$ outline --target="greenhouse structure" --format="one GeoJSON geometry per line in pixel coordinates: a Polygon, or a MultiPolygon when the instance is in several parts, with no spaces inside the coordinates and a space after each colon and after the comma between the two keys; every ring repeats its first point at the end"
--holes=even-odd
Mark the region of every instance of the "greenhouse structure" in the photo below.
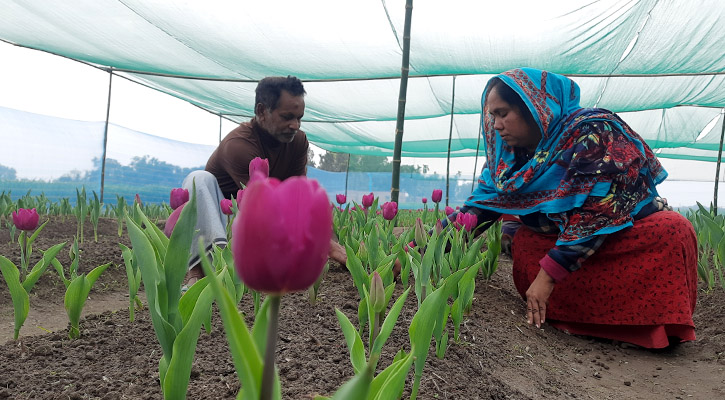
{"type": "MultiPolygon", "coordinates": [[[[114,108],[114,85],[127,80],[181,99],[219,118],[219,138],[223,123],[245,121],[253,116],[254,88],[261,78],[272,75],[294,75],[303,80],[307,93],[303,128],[312,144],[326,151],[362,155],[409,157],[456,158],[485,154],[480,137],[481,93],[489,78],[508,69],[529,66],[567,75],[581,85],[581,106],[606,108],[620,114],[647,142],[661,159],[696,160],[719,166],[725,130],[725,2],[718,0],[676,1],[640,0],[483,2],[471,0],[430,1],[394,0],[349,2],[336,0],[255,2],[220,0],[189,2],[150,0],[82,0],[71,2],[15,0],[4,3],[0,15],[0,39],[8,45],[37,50],[73,60],[106,73],[107,109],[114,108]]],[[[80,182],[112,202],[116,196],[137,193],[162,201],[188,171],[202,167],[214,147],[162,139],[104,121],[79,121],[39,115],[0,106],[0,180],[4,189],[20,193],[29,188],[66,194],[80,182]],[[21,166],[30,164],[47,173],[22,173],[21,166]],[[32,153],[23,143],[33,140],[32,153]]],[[[450,204],[460,204],[468,195],[485,160],[476,158],[462,178],[447,171],[432,178],[423,175],[386,172],[330,172],[310,168],[309,175],[319,180],[331,196],[346,190],[356,196],[372,191],[387,197],[393,187],[400,190],[400,204],[413,204],[436,188],[448,188],[450,204]]],[[[695,169],[687,171],[691,179],[717,182],[716,176],[695,169]]]]}

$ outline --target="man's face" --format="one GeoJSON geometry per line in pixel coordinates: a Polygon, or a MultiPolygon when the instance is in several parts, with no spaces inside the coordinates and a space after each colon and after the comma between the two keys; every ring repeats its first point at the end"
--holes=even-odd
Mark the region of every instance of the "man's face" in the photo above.
{"type": "Polygon", "coordinates": [[[301,119],[304,114],[305,104],[303,95],[299,96],[293,96],[288,92],[282,89],[277,108],[272,111],[262,105],[262,112],[257,114],[257,120],[261,127],[277,140],[282,143],[288,143],[292,142],[301,125],[301,119]]]}

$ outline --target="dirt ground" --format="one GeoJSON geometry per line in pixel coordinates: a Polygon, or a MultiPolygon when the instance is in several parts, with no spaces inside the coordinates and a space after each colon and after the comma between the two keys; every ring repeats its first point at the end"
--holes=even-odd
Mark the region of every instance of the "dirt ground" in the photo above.
{"type": "MultiPolygon", "coordinates": [[[[420,399],[725,399],[725,289],[707,293],[700,291],[695,316],[698,340],[663,351],[650,351],[618,345],[610,342],[568,335],[545,324],[541,330],[528,326],[523,316],[524,304],[512,284],[510,259],[502,256],[498,270],[490,281],[477,281],[473,310],[462,326],[460,344],[451,341],[444,359],[437,359],[431,350],[424,371],[420,399]]],[[[30,313],[17,342],[12,340],[13,326],[12,304],[5,281],[0,282],[0,399],[162,399],[158,378],[159,345],[146,310],[137,313],[135,322],[129,323],[127,283],[118,242],[129,245],[128,236],[118,237],[114,220],[101,220],[98,244],[93,240],[91,223],[86,223],[81,266],[82,273],[111,260],[115,265],[103,273],[89,297],[81,324],[81,339],[67,339],[67,319],[63,305],[64,286],[52,268],[42,277],[31,294],[30,313]]],[[[308,399],[315,394],[329,394],[353,375],[349,354],[333,309],[339,308],[355,322],[358,294],[346,269],[334,264],[321,287],[321,300],[312,307],[302,293],[285,296],[282,301],[277,357],[285,399],[308,399]]],[[[211,334],[202,333],[197,347],[188,394],[189,399],[233,399],[240,388],[219,316],[215,315],[211,334]]],[[[39,258],[39,250],[63,241],[70,241],[58,257],[62,264],[68,266],[67,251],[76,229],[75,218],[53,218],[36,242],[34,256],[39,258]]],[[[379,364],[385,368],[399,348],[409,349],[407,330],[416,308],[415,296],[410,295],[379,364]]],[[[5,223],[0,231],[0,254],[19,263],[18,243],[11,243],[5,223]]],[[[242,310],[251,315],[251,298],[242,299],[242,310]]]]}

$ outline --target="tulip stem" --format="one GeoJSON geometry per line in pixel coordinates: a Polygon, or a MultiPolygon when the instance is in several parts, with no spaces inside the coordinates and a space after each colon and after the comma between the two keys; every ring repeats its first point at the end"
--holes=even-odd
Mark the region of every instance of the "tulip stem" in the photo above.
{"type": "Polygon", "coordinates": [[[274,379],[276,342],[278,326],[278,318],[281,296],[277,295],[270,295],[269,314],[269,324],[267,328],[267,334],[265,355],[264,362],[260,400],[268,400],[272,399],[274,379]]]}
{"type": "Polygon", "coordinates": [[[21,269],[22,273],[21,280],[23,279],[27,273],[28,265],[28,259],[29,255],[27,251],[27,234],[24,229],[19,236],[19,242],[21,250],[21,269]]]}

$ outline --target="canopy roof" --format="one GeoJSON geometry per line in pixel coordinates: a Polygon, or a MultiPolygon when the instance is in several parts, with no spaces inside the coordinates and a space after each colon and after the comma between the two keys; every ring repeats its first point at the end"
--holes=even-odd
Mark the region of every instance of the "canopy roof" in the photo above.
{"type": "MultiPolygon", "coordinates": [[[[110,69],[132,80],[185,100],[211,112],[238,122],[253,116],[255,82],[268,75],[295,75],[305,81],[307,107],[302,126],[312,142],[327,150],[361,154],[391,155],[393,151],[401,65],[405,0],[242,1],[238,0],[176,1],[160,0],[78,0],[71,2],[50,2],[38,0],[9,0],[0,15],[0,40],[56,54],[110,69]]],[[[451,156],[474,156],[479,143],[480,95],[490,76],[515,67],[530,66],[572,76],[582,88],[582,106],[599,106],[620,113],[662,157],[714,160],[719,146],[725,102],[725,4],[720,0],[674,1],[638,0],[481,2],[474,0],[416,1],[413,10],[403,156],[445,157],[452,126],[451,156]]]]}

